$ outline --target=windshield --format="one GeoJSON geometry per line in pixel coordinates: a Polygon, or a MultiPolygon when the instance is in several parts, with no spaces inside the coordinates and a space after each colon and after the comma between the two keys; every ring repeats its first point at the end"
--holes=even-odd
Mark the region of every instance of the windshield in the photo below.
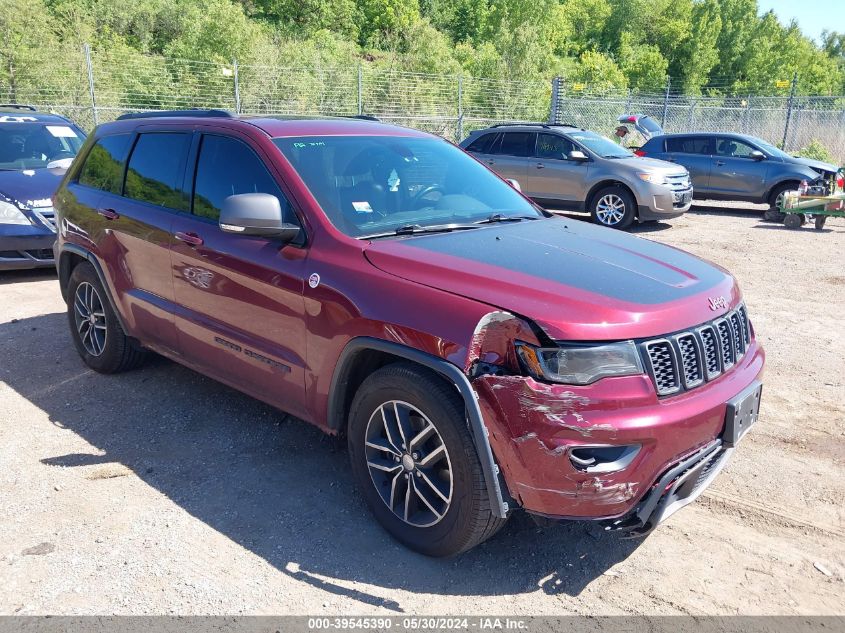
{"type": "Polygon", "coordinates": [[[569,137],[580,144],[585,147],[593,153],[603,158],[625,158],[633,156],[631,152],[609,139],[592,132],[587,131],[569,132],[569,137]]]}
{"type": "Polygon", "coordinates": [[[778,148],[762,140],[755,137],[747,137],[759,146],[763,150],[769,154],[775,157],[789,159],[794,157],[784,152],[778,148]]]}
{"type": "Polygon", "coordinates": [[[18,170],[48,168],[67,168],[75,157],[84,140],[84,136],[78,129],[62,123],[47,123],[35,121],[25,121],[26,117],[18,117],[0,116],[0,170],[18,170]]]}
{"type": "Polygon", "coordinates": [[[332,223],[340,230],[353,237],[374,236],[413,226],[419,228],[474,223],[498,215],[507,218],[525,217],[539,218],[543,215],[515,190],[461,150],[440,139],[385,136],[325,136],[317,137],[278,138],[273,141],[292,164],[332,223]]]}

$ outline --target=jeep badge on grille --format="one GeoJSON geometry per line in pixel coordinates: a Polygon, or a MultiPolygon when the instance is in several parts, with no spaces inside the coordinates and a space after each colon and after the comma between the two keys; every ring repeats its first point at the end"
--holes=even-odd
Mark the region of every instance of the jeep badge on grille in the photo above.
{"type": "Polygon", "coordinates": [[[726,299],[722,296],[718,296],[716,297],[710,297],[708,298],[710,309],[714,311],[721,309],[728,309],[728,303],[726,299]]]}

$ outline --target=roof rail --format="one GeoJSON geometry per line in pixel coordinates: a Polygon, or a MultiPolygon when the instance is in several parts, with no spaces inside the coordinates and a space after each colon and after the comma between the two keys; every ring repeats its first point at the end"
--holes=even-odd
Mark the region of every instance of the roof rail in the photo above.
{"type": "Polygon", "coordinates": [[[357,114],[355,115],[343,115],[342,114],[343,118],[347,118],[365,120],[371,121],[380,122],[379,118],[373,115],[363,114],[357,114]]]}
{"type": "Polygon", "coordinates": [[[509,123],[502,123],[489,126],[493,128],[511,126],[518,126],[527,127],[525,126],[540,127],[550,129],[554,127],[569,127],[579,129],[583,129],[574,124],[568,123],[556,123],[552,124],[548,123],[532,122],[513,122],[509,123]]]}
{"type": "Polygon", "coordinates": [[[489,127],[494,128],[500,127],[521,126],[536,126],[546,128],[552,127],[546,123],[522,122],[511,122],[509,123],[505,123],[495,124],[489,127]]]}
{"type": "Polygon", "coordinates": [[[26,110],[35,112],[37,109],[35,106],[23,104],[16,104],[0,104],[0,109],[26,110]]]}
{"type": "Polygon", "coordinates": [[[116,120],[171,117],[213,118],[233,118],[236,116],[227,110],[217,109],[184,109],[180,110],[163,110],[139,112],[130,112],[119,116],[116,120]]]}

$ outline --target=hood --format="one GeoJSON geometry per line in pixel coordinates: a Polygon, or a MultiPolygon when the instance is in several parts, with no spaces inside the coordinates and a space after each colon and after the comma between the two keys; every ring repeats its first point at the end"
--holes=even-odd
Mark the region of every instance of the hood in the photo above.
{"type": "Polygon", "coordinates": [[[548,219],[490,226],[474,230],[373,241],[364,252],[369,261],[379,269],[402,278],[488,304],[532,320],[552,338],[560,340],[613,340],[660,336],[708,321],[727,311],[725,307],[714,313],[709,299],[722,296],[731,308],[741,299],[733,278],[723,269],[677,249],[584,222],[560,218],[548,219]]]}
{"type": "Polygon", "coordinates": [[[821,161],[807,158],[795,157],[794,162],[807,166],[817,171],[822,172],[836,173],[839,168],[835,165],[821,161]]]}
{"type": "Polygon", "coordinates": [[[610,159],[614,165],[639,171],[651,171],[664,172],[668,175],[688,175],[687,169],[681,165],[667,161],[645,157],[633,156],[628,158],[614,159],[610,159]]]}
{"type": "Polygon", "coordinates": [[[52,206],[51,197],[56,191],[67,169],[43,169],[4,171],[0,171],[0,194],[28,208],[52,206]]]}

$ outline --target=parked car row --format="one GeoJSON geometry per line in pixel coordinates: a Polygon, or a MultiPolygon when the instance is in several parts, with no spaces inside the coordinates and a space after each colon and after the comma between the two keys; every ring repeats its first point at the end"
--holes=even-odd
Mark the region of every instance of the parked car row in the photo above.
{"type": "MultiPolygon", "coordinates": [[[[352,476],[375,518],[398,541],[431,556],[459,554],[491,537],[518,508],[544,518],[594,520],[609,528],[643,536],[706,490],[758,417],[764,356],[736,280],[724,270],[674,248],[549,213],[467,154],[443,139],[418,131],[365,120],[240,117],[219,110],[129,115],[93,130],[54,195],[58,233],[54,252],[72,340],[84,364],[101,373],[114,373],[137,367],[152,350],[347,439],[352,476]]],[[[690,205],[687,173],[674,164],[635,158],[595,134],[569,126],[507,126],[475,134],[471,149],[495,168],[509,160],[530,196],[591,206],[598,220],[613,226],[680,213],[690,205]],[[579,182],[563,195],[554,183],[579,182]]]]}
{"type": "MultiPolygon", "coordinates": [[[[694,195],[700,198],[737,200],[781,206],[785,192],[796,189],[802,181],[811,182],[837,172],[835,165],[791,156],[764,141],[747,135],[714,133],[665,134],[659,124],[646,115],[622,115],[618,122],[631,126],[647,140],[633,152],[603,136],[572,125],[525,124],[501,125],[474,131],[459,145],[501,176],[515,183],[527,197],[547,208],[587,211],[596,224],[625,230],[634,223],[676,218],[690,208],[694,195]]],[[[0,105],[0,270],[54,266],[50,250],[55,236],[51,197],[86,136],[72,121],[54,114],[43,113],[28,105],[0,105]]]]}

